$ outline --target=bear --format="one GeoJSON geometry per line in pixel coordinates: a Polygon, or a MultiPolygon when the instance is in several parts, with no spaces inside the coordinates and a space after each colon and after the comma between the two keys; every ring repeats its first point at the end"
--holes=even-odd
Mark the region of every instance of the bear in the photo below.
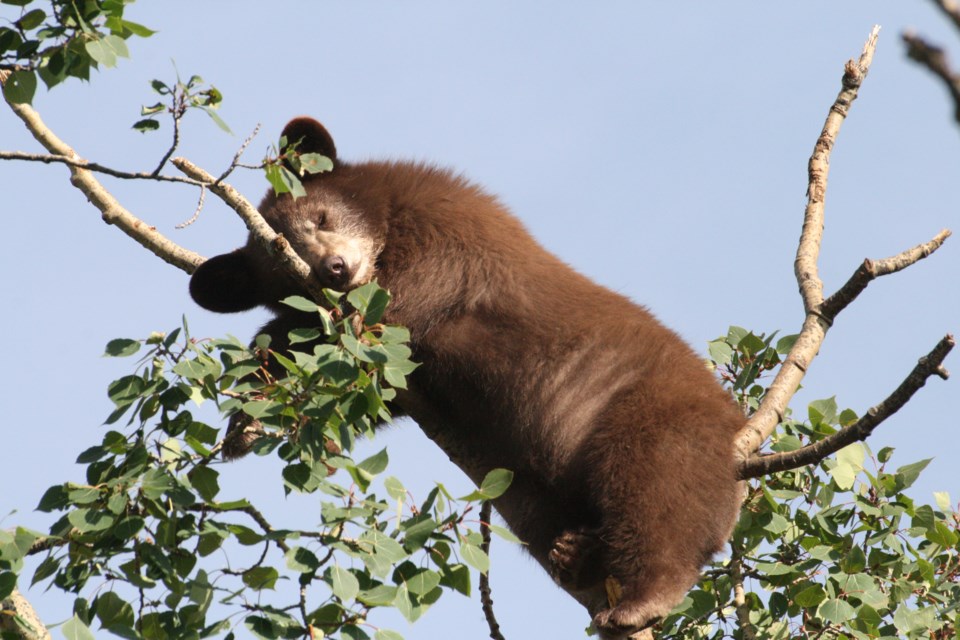
{"type": "MultiPolygon", "coordinates": [[[[602,639],[623,638],[653,625],[679,603],[697,580],[703,565],[726,545],[738,515],[743,491],[736,474],[735,437],[747,418],[699,356],[646,309],[584,277],[541,246],[497,198],[459,174],[425,163],[394,161],[341,162],[331,136],[318,121],[303,116],[288,123],[282,134],[301,153],[320,153],[334,162],[332,171],[303,177],[304,197],[267,193],[259,208],[269,225],[288,240],[322,286],[345,292],[374,279],[393,295],[383,320],[409,328],[414,361],[420,363],[394,401],[394,413],[409,415],[475,483],[496,467],[514,471],[512,486],[493,505],[530,553],[566,591],[587,608],[602,639]]],[[[198,305],[217,312],[237,312],[263,305],[276,314],[261,330],[272,337],[271,349],[287,349],[287,332],[318,320],[277,302],[287,296],[307,294],[251,238],[243,248],[207,260],[193,273],[189,289],[198,305]]],[[[256,433],[244,434],[246,447],[256,433]]]]}

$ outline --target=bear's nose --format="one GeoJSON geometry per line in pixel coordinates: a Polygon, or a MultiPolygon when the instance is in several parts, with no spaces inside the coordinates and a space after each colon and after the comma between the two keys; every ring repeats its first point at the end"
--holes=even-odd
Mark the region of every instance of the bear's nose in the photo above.
{"type": "Polygon", "coordinates": [[[329,276],[341,276],[344,272],[346,267],[345,262],[341,256],[330,256],[325,261],[324,266],[329,276]]]}

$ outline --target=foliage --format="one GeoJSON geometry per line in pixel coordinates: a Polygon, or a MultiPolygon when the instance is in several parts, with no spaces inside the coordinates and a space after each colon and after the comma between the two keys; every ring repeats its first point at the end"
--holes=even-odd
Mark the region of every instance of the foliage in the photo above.
{"type": "Polygon", "coordinates": [[[141,107],[141,114],[144,118],[134,123],[133,128],[144,133],[161,128],[156,116],[165,113],[171,114],[175,122],[182,118],[188,109],[198,109],[204,112],[225,132],[231,133],[230,129],[216,112],[222,101],[222,93],[212,85],[206,86],[202,78],[195,74],[186,82],[182,81],[178,75],[174,83],[168,84],[156,79],[151,82],[151,89],[168,102],[161,101],[151,105],[141,107]]]}
{"type": "Polygon", "coordinates": [[[316,174],[333,170],[333,161],[328,157],[318,153],[302,153],[298,150],[301,140],[288,140],[283,135],[279,142],[279,151],[274,148],[264,160],[263,165],[267,178],[277,195],[284,193],[290,193],[294,199],[307,195],[300,179],[307,174],[316,174]]]}
{"type": "MultiPolygon", "coordinates": [[[[893,450],[887,447],[874,454],[865,443],[855,443],[815,466],[781,473],[750,482],[741,517],[732,540],[732,557],[710,567],[699,584],[662,624],[664,637],[689,639],[735,637],[774,638],[960,638],[960,552],[960,519],[946,493],[937,493],[935,506],[919,504],[905,494],[930,460],[889,468],[893,450]],[[746,589],[739,612],[736,608],[738,582],[746,589]],[[752,627],[751,634],[732,630],[747,621],[752,627]]],[[[756,335],[733,326],[727,336],[710,343],[711,360],[747,411],[755,409],[765,390],[759,375],[776,368],[792,343],[792,336],[773,343],[774,336],[756,335]]],[[[809,403],[807,420],[786,419],[770,442],[772,451],[788,451],[821,439],[858,419],[852,410],[839,411],[834,398],[809,403]]]]}
{"type": "Polygon", "coordinates": [[[375,608],[392,607],[413,622],[448,590],[471,593],[470,566],[486,572],[488,561],[479,534],[464,521],[476,501],[495,498],[508,488],[511,473],[494,470],[477,492],[456,500],[439,484],[417,504],[396,477],[383,480],[384,496],[374,492],[373,482],[388,466],[386,449],[359,462],[350,457],[357,438],[371,434],[376,423],[389,419],[389,404],[413,367],[405,329],[378,323],[390,296],[373,282],[344,295],[330,293],[331,311],[299,297],[286,302],[317,317],[319,328],[290,332],[295,350],[285,356],[270,351],[263,335],[253,351],[236,340],[194,340],[185,327],[144,340],[113,340],[105,354],[120,357],[143,353],[138,371],[112,382],[108,392],[116,407],[101,443],[82,452],[77,461],[86,465],[86,479],[50,487],[37,508],[62,514],[46,536],[23,529],[0,533],[0,600],[12,591],[27,553],[47,551],[32,579],[78,595],[67,632],[70,637],[90,637],[92,624],[125,638],[209,637],[233,632],[239,616],[249,633],[262,638],[325,637],[395,639],[400,635],[367,622],[375,608]],[[281,481],[286,491],[319,496],[319,525],[304,531],[276,526],[249,500],[222,497],[219,483],[218,430],[196,419],[191,408],[205,401],[215,401],[224,415],[241,412],[259,421],[266,433],[255,449],[260,456],[275,453],[284,463],[281,481]],[[263,365],[262,357],[274,359],[286,373],[275,379],[263,365]],[[126,429],[113,427],[125,416],[130,416],[126,429]]]}
{"type": "Polygon", "coordinates": [[[5,97],[13,103],[31,103],[36,90],[38,76],[49,89],[70,77],[89,80],[91,69],[116,66],[119,57],[129,57],[126,40],[132,36],[147,37],[155,33],[148,28],[124,18],[124,11],[130,0],[51,0],[44,2],[37,0],[0,0],[0,4],[11,5],[19,9],[19,16],[10,20],[9,25],[0,26],[0,68],[13,72],[3,87],[5,97]]]}

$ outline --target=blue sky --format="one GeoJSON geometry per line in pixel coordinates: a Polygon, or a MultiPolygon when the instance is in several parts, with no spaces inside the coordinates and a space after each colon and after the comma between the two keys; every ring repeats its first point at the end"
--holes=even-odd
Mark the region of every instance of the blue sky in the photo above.
{"type": "MultiPolygon", "coordinates": [[[[884,27],[874,64],[832,156],[821,270],[828,293],[839,287],[865,257],[883,258],[931,238],[943,227],[958,227],[960,136],[945,92],[933,78],[906,59],[898,34],[911,26],[960,52],[960,41],[929,2],[864,0],[830,3],[477,2],[462,3],[204,2],[140,0],[126,16],[160,31],[151,39],[130,41],[132,57],[86,84],[75,82],[38,96],[34,104],[54,131],[88,159],[126,169],[151,169],[166,150],[170,128],[145,136],[130,130],[141,105],[155,102],[148,81],[182,75],[200,74],[224,93],[223,116],[237,136],[225,135],[199,112],[186,119],[182,154],[217,174],[257,123],[264,125],[246,157],[256,162],[290,117],[307,113],[327,124],[343,158],[414,158],[456,168],[500,196],[543,244],[583,273],[648,307],[699,350],[733,324],[766,331],[798,331],[802,310],[792,270],[805,198],[807,160],[837,89],[845,60],[858,54],[873,23],[884,27]]],[[[51,520],[31,510],[48,485],[80,477],[75,454],[101,438],[101,423],[111,409],[104,388],[132,364],[99,357],[107,340],[173,329],[185,312],[195,336],[252,335],[266,316],[260,312],[221,317],[198,309],[187,296],[186,278],[104,223],[68,181],[63,167],[0,163],[5,248],[0,254],[5,362],[0,376],[6,393],[4,446],[0,450],[0,517],[4,526],[21,523],[45,530],[51,520]]],[[[878,280],[838,319],[792,407],[803,415],[808,400],[836,395],[840,406],[863,412],[891,392],[943,334],[960,329],[960,240],[952,238],[941,252],[901,274],[878,280]]],[[[871,438],[872,447],[895,446],[897,463],[936,457],[913,491],[918,499],[932,502],[931,492],[943,490],[960,499],[959,382],[934,380],[871,438]]],[[[588,620],[583,611],[519,551],[502,542],[494,546],[493,589],[500,620],[508,637],[579,638],[588,620]]],[[[211,198],[198,222],[182,232],[173,228],[193,213],[197,194],[187,188],[107,181],[124,206],[183,245],[210,257],[240,245],[246,234],[233,213],[211,198]]],[[[388,445],[393,473],[422,496],[435,480],[465,494],[467,479],[411,424],[401,424],[366,445],[370,453],[388,445]]],[[[277,465],[268,459],[247,459],[223,469],[228,487],[307,523],[319,520],[310,500],[283,500],[277,465]]],[[[479,603],[450,594],[412,628],[401,620],[386,623],[410,638],[487,637],[479,603]]],[[[11,114],[0,114],[0,149],[40,151],[11,114]]],[[[48,622],[67,618],[66,599],[36,590],[29,593],[48,622]]],[[[241,171],[231,182],[255,201],[266,188],[261,174],[241,171]]],[[[11,19],[15,9],[3,5],[0,19],[11,19]]],[[[956,354],[946,364],[960,372],[956,354]]]]}

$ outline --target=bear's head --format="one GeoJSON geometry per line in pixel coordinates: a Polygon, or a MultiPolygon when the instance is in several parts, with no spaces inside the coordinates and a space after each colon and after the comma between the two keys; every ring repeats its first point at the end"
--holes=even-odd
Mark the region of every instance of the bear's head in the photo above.
{"type": "MultiPolygon", "coordinates": [[[[298,255],[310,266],[312,275],[321,286],[342,291],[350,290],[370,280],[374,274],[379,245],[362,206],[353,201],[355,188],[350,169],[337,163],[336,150],[332,137],[320,123],[310,118],[300,117],[288,123],[282,134],[290,144],[299,142],[296,148],[297,153],[319,153],[334,162],[334,170],[327,173],[301,176],[307,195],[295,199],[289,194],[275,195],[271,190],[258,208],[272,229],[284,236],[298,255]]],[[[218,312],[236,312],[263,305],[277,309],[278,301],[291,295],[307,294],[251,236],[246,245],[230,253],[210,258],[195,271],[190,282],[190,294],[201,307],[218,312]]]]}

